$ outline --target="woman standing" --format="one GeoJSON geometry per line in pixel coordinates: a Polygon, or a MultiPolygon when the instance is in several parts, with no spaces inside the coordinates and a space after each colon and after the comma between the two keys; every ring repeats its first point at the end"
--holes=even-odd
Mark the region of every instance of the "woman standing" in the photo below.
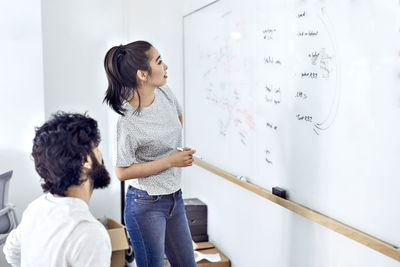
{"type": "Polygon", "coordinates": [[[137,264],[140,267],[144,266],[159,267],[164,266],[164,252],[172,266],[187,267],[196,266],[188,224],[182,198],[181,185],[181,167],[192,166],[194,150],[185,147],[183,151],[176,151],[182,145],[182,110],[171,90],[166,86],[167,72],[168,67],[162,60],[158,51],[150,43],[143,41],[137,41],[125,45],[115,46],[107,52],[104,63],[109,85],[104,100],[115,111],[120,115],[117,125],[116,163],[115,168],[116,175],[121,181],[130,180],[130,185],[126,195],[126,204],[124,213],[126,226],[130,236],[137,264]]]}

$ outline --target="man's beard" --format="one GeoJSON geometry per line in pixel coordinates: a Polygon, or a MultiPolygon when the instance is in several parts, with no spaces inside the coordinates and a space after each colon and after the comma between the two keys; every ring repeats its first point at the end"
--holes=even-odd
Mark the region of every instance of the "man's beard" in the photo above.
{"type": "Polygon", "coordinates": [[[93,153],[91,153],[92,165],[92,167],[88,174],[89,177],[92,182],[93,189],[106,188],[110,183],[110,176],[104,165],[104,161],[101,165],[98,162],[97,158],[95,157],[93,153]]]}

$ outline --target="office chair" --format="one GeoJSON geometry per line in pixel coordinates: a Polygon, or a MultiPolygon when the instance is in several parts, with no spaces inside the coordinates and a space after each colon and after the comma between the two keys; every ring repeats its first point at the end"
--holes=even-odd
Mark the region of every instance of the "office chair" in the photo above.
{"type": "Polygon", "coordinates": [[[9,171],[0,175],[0,245],[4,244],[6,239],[8,235],[17,225],[17,219],[14,208],[14,205],[7,203],[8,199],[8,190],[9,182],[11,178],[13,171],[9,171]]]}

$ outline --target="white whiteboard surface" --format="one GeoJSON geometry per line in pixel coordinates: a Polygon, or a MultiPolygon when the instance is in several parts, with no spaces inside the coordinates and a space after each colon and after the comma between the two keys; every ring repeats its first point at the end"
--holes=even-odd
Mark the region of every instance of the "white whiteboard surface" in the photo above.
{"type": "Polygon", "coordinates": [[[400,1],[264,1],[260,0],[238,1],[221,0],[184,17],[185,121],[185,144],[194,147],[205,160],[233,174],[247,176],[251,182],[268,189],[276,185],[286,189],[290,199],[392,244],[400,246],[400,234],[398,230],[400,223],[400,56],[400,1]]]}

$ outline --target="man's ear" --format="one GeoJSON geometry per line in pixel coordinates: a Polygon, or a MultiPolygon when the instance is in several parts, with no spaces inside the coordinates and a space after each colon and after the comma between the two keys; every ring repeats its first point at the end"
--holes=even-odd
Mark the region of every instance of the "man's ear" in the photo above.
{"type": "Polygon", "coordinates": [[[144,82],[148,81],[147,80],[148,73],[145,71],[141,70],[137,70],[137,77],[140,81],[144,82]]]}
{"type": "Polygon", "coordinates": [[[88,155],[85,163],[83,163],[82,167],[82,171],[86,172],[87,171],[91,169],[92,165],[92,161],[90,156],[88,155]]]}

